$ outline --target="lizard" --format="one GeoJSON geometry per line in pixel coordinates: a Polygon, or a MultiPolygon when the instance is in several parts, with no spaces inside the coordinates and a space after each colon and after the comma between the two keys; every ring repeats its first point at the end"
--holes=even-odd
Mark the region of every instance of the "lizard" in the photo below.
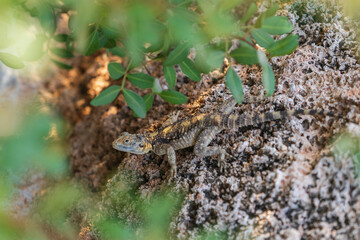
{"type": "MultiPolygon", "coordinates": [[[[235,129],[247,126],[252,126],[261,123],[297,115],[320,115],[335,116],[335,114],[329,111],[309,109],[289,110],[249,114],[237,114],[231,113],[237,102],[232,96],[214,112],[198,114],[192,117],[178,121],[179,112],[170,117],[163,125],[160,129],[151,133],[135,134],[124,132],[112,143],[113,148],[117,150],[137,154],[145,154],[152,151],[157,155],[167,155],[168,161],[171,168],[171,174],[170,179],[175,177],[177,172],[175,151],[181,149],[193,146],[193,151],[198,157],[214,156],[218,156],[218,165],[222,173],[225,166],[225,157],[230,155],[225,150],[218,146],[208,146],[217,133],[225,129],[235,129]]],[[[261,101],[266,97],[262,96],[244,96],[243,103],[249,103],[261,101]]]]}

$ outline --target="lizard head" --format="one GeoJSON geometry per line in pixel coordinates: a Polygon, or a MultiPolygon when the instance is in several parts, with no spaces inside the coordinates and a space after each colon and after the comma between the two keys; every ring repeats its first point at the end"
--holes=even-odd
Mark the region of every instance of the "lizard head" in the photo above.
{"type": "Polygon", "coordinates": [[[144,135],[140,134],[130,134],[126,132],[123,132],[112,144],[113,148],[120,151],[128,152],[136,154],[144,154],[152,150],[152,146],[150,142],[148,141],[144,135]]]}

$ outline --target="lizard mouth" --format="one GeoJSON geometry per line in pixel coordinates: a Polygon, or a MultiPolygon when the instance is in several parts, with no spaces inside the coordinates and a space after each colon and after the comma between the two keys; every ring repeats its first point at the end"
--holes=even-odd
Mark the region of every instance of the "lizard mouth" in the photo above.
{"type": "Polygon", "coordinates": [[[132,148],[131,146],[127,146],[119,145],[115,142],[114,141],[112,145],[114,149],[121,151],[131,152],[132,148]]]}

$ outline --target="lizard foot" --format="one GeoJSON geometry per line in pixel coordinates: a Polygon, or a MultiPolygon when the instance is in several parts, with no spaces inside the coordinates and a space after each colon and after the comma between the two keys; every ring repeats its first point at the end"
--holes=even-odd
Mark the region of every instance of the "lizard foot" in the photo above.
{"type": "Polygon", "coordinates": [[[171,168],[170,173],[170,175],[167,180],[167,184],[170,185],[171,185],[173,181],[176,177],[177,175],[177,171],[175,167],[175,169],[171,168]]]}
{"type": "Polygon", "coordinates": [[[221,149],[221,152],[218,157],[218,167],[220,168],[220,172],[223,173],[228,169],[228,164],[225,160],[225,158],[230,157],[228,156],[232,156],[231,155],[227,153],[224,149],[221,149]]]}
{"type": "Polygon", "coordinates": [[[229,167],[230,164],[229,164],[224,160],[230,158],[234,158],[236,157],[226,152],[225,150],[221,149],[221,152],[218,157],[218,165],[220,168],[220,172],[224,173],[225,172],[226,172],[229,167]]]}
{"type": "Polygon", "coordinates": [[[175,168],[171,168],[170,179],[174,179],[175,178],[177,174],[177,171],[176,166],[175,168]]]}

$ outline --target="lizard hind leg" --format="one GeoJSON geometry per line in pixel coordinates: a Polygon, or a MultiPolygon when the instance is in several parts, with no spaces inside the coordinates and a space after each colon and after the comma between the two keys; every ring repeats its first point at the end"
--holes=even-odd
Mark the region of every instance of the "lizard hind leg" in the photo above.
{"type": "Polygon", "coordinates": [[[218,166],[220,167],[220,171],[223,172],[223,170],[225,170],[227,166],[226,167],[225,157],[230,156],[232,156],[225,151],[225,150],[218,146],[208,146],[215,136],[221,129],[220,129],[216,127],[214,128],[207,128],[202,131],[199,135],[194,147],[194,152],[196,156],[202,157],[209,156],[213,156],[217,155],[218,157],[218,166]]]}

